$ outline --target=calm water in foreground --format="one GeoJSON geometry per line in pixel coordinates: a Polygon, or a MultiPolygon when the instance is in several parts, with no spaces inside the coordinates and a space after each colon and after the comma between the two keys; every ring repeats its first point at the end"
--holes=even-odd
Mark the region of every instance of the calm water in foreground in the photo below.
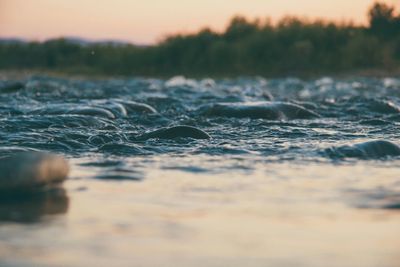
{"type": "Polygon", "coordinates": [[[261,78],[222,80],[193,80],[177,77],[167,80],[150,79],[90,80],[62,79],[36,76],[18,82],[3,79],[0,83],[0,156],[21,151],[39,150],[61,154],[69,159],[71,167],[70,177],[59,190],[22,203],[0,202],[0,266],[201,266],[222,267],[226,266],[369,267],[400,267],[400,157],[352,156],[334,148],[374,140],[386,140],[400,145],[400,79],[393,78],[377,79],[368,78],[338,79],[324,78],[307,81],[292,78],[266,80],[261,78]],[[264,101],[286,102],[301,106],[320,117],[307,119],[289,119],[284,117],[274,120],[254,117],[220,116],[206,111],[214,103],[258,103],[264,101]],[[136,137],[146,132],[173,125],[190,125],[206,131],[213,139],[199,140],[188,138],[138,140],[136,137]]]}

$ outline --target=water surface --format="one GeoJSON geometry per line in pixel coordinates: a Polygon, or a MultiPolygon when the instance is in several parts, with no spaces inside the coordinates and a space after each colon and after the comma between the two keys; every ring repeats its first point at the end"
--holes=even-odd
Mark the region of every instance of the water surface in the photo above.
{"type": "Polygon", "coordinates": [[[20,203],[0,202],[0,266],[353,266],[399,266],[400,262],[400,158],[395,156],[373,157],[349,157],[338,152],[338,147],[374,140],[386,140],[400,145],[400,80],[395,78],[374,79],[370,78],[333,79],[327,77],[308,81],[292,78],[279,79],[243,78],[220,80],[193,80],[178,76],[168,80],[134,78],[101,80],[52,78],[43,76],[35,76],[19,81],[3,80],[0,84],[0,156],[22,151],[48,151],[65,155],[71,163],[70,179],[57,192],[20,203]],[[261,118],[213,116],[203,110],[216,103],[257,103],[265,101],[290,103],[319,114],[318,118],[270,120],[261,118]],[[203,140],[188,138],[137,140],[137,136],[156,129],[177,125],[190,125],[206,131],[212,138],[203,140]]]}

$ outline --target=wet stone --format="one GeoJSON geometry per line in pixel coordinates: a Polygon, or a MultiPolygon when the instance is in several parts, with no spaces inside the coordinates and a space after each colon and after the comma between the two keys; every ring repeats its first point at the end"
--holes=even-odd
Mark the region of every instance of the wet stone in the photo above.
{"type": "Polygon", "coordinates": [[[27,191],[42,187],[61,183],[66,180],[69,172],[68,162],[61,156],[40,152],[21,152],[6,156],[0,157],[0,192],[10,192],[14,191],[27,190],[27,191]]]}

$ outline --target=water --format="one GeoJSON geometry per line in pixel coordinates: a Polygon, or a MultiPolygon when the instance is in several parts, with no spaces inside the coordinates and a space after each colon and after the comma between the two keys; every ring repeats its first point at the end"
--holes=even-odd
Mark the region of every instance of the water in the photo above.
{"type": "Polygon", "coordinates": [[[17,82],[5,79],[0,83],[0,156],[21,151],[48,151],[64,155],[69,159],[72,171],[69,180],[57,191],[23,203],[0,202],[0,266],[352,266],[400,266],[400,157],[385,153],[361,153],[352,145],[373,140],[385,140],[400,145],[400,79],[392,78],[377,79],[369,78],[333,79],[328,77],[308,81],[292,78],[281,79],[243,78],[224,80],[193,80],[178,76],[168,80],[134,78],[100,80],[51,78],[43,76],[34,76],[17,82]],[[228,102],[249,105],[283,103],[306,109],[319,117],[299,119],[284,115],[275,120],[248,116],[220,116],[210,111],[215,104],[228,102]],[[147,132],[175,125],[193,126],[208,133],[212,139],[197,139],[185,137],[170,139],[151,138],[146,140],[137,138],[147,132]]]}

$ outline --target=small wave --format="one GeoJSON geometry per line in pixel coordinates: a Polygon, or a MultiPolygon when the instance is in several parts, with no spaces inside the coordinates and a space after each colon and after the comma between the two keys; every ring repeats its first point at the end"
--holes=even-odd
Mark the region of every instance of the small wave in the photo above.
{"type": "Polygon", "coordinates": [[[127,174],[123,174],[111,172],[112,173],[107,173],[95,176],[95,179],[104,180],[122,181],[124,180],[135,181],[139,181],[143,180],[143,177],[139,176],[131,175],[127,174]]]}
{"type": "Polygon", "coordinates": [[[147,152],[141,148],[132,144],[109,143],[108,143],[107,144],[100,146],[97,151],[103,153],[111,154],[116,155],[144,155],[149,153],[147,152]]]}
{"type": "Polygon", "coordinates": [[[400,147],[397,145],[391,142],[383,140],[377,140],[373,141],[369,141],[352,145],[348,145],[329,148],[324,151],[332,158],[351,158],[370,159],[374,159],[383,158],[391,156],[400,156],[400,147]]]}

